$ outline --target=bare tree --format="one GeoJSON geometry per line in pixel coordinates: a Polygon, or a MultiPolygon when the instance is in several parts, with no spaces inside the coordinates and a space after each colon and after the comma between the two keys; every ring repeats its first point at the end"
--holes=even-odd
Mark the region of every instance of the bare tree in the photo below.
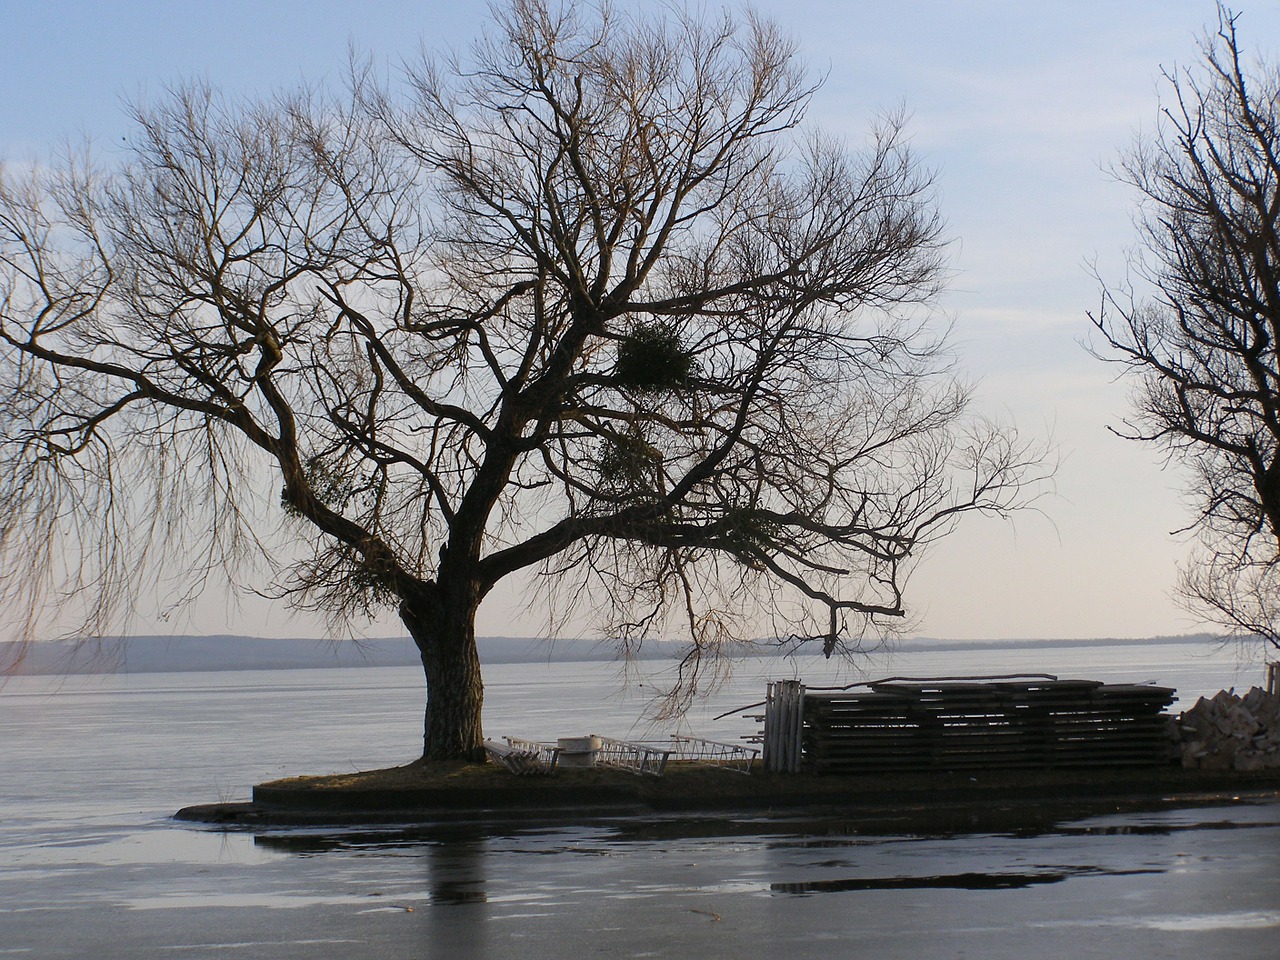
{"type": "Polygon", "coordinates": [[[5,182],[0,200],[4,420],[0,544],[9,598],[84,595],[99,620],[132,601],[142,557],[201,581],[215,573],[241,583],[256,556],[277,564],[280,596],[347,620],[386,605],[396,609],[422,654],[427,687],[424,757],[474,756],[480,748],[482,685],[474,634],[475,612],[496,583],[522,570],[541,571],[559,604],[596,603],[605,635],[629,646],[682,624],[691,646],[682,677],[688,690],[729,641],[759,630],[836,650],[846,638],[904,615],[903,578],[918,553],[968,511],[1008,512],[1044,472],[1038,451],[966,413],[967,391],[926,319],[944,267],[931,186],[890,119],[860,154],[800,125],[812,92],[789,41],[758,18],[614,17],[603,9],[514,0],[466,62],[423,59],[397,91],[354,69],[349,98],[304,95],[238,104],[197,85],[135,110],[137,131],[121,164],[103,171],[82,160],[5,182]]]}
{"type": "Polygon", "coordinates": [[[1171,460],[1190,469],[1198,552],[1181,579],[1188,606],[1236,632],[1260,636],[1280,646],[1280,312],[1280,76],[1274,64],[1245,68],[1236,32],[1236,16],[1220,5],[1218,30],[1202,42],[1200,63],[1192,69],[1163,72],[1172,95],[1154,135],[1138,144],[1122,165],[1121,175],[1140,194],[1142,248],[1133,265],[1137,277],[1151,292],[1145,299],[1105,289],[1102,308],[1092,318],[1110,350],[1103,357],[1123,364],[1139,384],[1134,403],[1137,412],[1121,434],[1167,449],[1171,460]]]}

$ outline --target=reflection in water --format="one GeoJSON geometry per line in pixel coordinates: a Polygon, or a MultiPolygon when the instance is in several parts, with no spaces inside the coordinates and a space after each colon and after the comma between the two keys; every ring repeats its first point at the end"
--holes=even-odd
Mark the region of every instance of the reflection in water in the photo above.
{"type": "Polygon", "coordinates": [[[494,916],[487,889],[489,849],[487,839],[472,837],[428,844],[420,848],[426,871],[426,884],[429,902],[416,916],[415,932],[421,958],[446,958],[450,960],[485,960],[492,957],[491,939],[494,916]]]}
{"type": "Polygon", "coordinates": [[[1063,870],[1030,873],[986,872],[970,872],[947,875],[923,876],[870,877],[770,884],[771,892],[798,895],[817,893],[886,890],[940,889],[979,890],[1004,890],[1058,883],[1074,877],[1087,876],[1126,876],[1144,874],[1161,874],[1163,870],[1151,869],[1115,871],[1092,867],[1080,867],[1063,870]]]}
{"type": "Polygon", "coordinates": [[[433,827],[392,828],[381,830],[343,830],[315,833],[309,831],[259,834],[253,837],[254,846],[302,856],[311,856],[333,853],[353,853],[380,855],[405,852],[422,858],[426,862],[428,891],[431,903],[456,905],[487,902],[485,864],[486,846],[492,832],[478,825],[438,825],[433,827]]]}
{"type": "Polygon", "coordinates": [[[953,875],[856,878],[770,884],[771,892],[799,895],[818,893],[881,890],[931,889],[994,890],[1023,888],[1037,885],[1057,883],[1067,879],[1067,873],[1042,873],[1028,874],[1006,873],[962,873],[953,875]]]}
{"type": "Polygon", "coordinates": [[[486,903],[485,849],[481,842],[472,841],[431,845],[426,848],[428,886],[432,903],[452,905],[486,903]]]}
{"type": "MultiPolygon", "coordinates": [[[[866,847],[928,845],[963,836],[987,835],[1025,841],[1040,838],[1126,836],[1171,837],[1186,833],[1266,829],[1280,829],[1280,819],[1264,816],[1240,816],[1253,805],[1232,805],[1233,819],[1168,819],[1176,814],[1156,812],[1150,820],[1125,819],[1117,823],[1099,818],[1004,830],[934,830],[932,824],[917,830],[877,831],[881,821],[824,816],[756,817],[721,817],[673,816],[601,818],[586,826],[572,823],[442,822],[356,827],[276,827],[251,829],[253,846],[279,853],[306,856],[330,853],[360,853],[420,852],[433,847],[483,848],[487,843],[508,841],[530,846],[528,851],[548,855],[572,851],[580,855],[603,852],[582,841],[604,843],[607,847],[740,839],[777,851],[847,850],[866,847]]],[[[238,830],[219,827],[188,832],[195,839],[233,836],[238,830]]]]}
{"type": "Polygon", "coordinates": [[[1254,820],[1242,821],[1220,820],[1216,821],[1199,821],[1177,824],[1158,824],[1142,823],[1094,825],[1066,824],[1058,827],[1052,832],[1066,836],[1171,836],[1179,832],[1236,830],[1280,827],[1280,823],[1254,820]]]}
{"type": "Polygon", "coordinates": [[[453,825],[424,825],[420,826],[374,828],[282,829],[255,834],[253,838],[254,845],[279,852],[305,856],[328,853],[355,852],[365,851],[385,853],[403,850],[416,851],[432,845],[480,842],[492,834],[481,826],[460,827],[453,825]]]}

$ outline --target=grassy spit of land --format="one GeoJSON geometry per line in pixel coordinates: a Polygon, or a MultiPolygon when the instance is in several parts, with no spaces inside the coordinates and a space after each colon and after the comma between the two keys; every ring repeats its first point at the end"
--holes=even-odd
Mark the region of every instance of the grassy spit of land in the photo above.
{"type": "Polygon", "coordinates": [[[251,803],[206,804],[179,810],[178,818],[226,825],[361,824],[525,819],[582,822],[603,819],[666,816],[833,816],[865,822],[867,828],[969,830],[1034,827],[1079,817],[1119,811],[1280,799],[1280,770],[1245,773],[1223,773],[1168,767],[1006,771],[977,771],[843,776],[769,773],[756,769],[750,775],[691,763],[670,762],[663,777],[638,776],[615,768],[561,769],[554,776],[518,777],[491,765],[458,763],[416,764],[364,772],[290,778],[256,785],[251,803]]]}

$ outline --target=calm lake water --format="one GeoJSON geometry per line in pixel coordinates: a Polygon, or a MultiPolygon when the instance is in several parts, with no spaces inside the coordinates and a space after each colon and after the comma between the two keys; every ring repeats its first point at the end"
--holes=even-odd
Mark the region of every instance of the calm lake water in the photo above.
{"type": "MultiPolygon", "coordinates": [[[[420,738],[421,678],[413,669],[363,669],[12,679],[0,692],[0,957],[351,958],[821,957],[936,958],[1064,957],[1273,958],[1280,954],[1280,804],[1273,802],[1094,818],[1035,834],[869,835],[838,819],[607,822],[571,828],[490,824],[398,830],[271,830],[227,833],[172,821],[171,813],[189,803],[246,798],[251,784],[278,776],[396,764],[413,759],[420,738]]],[[[713,721],[715,714],[762,699],[764,679],[799,676],[815,687],[883,676],[1039,672],[1112,681],[1154,681],[1179,688],[1183,706],[1219,688],[1259,683],[1263,669],[1226,651],[1182,643],[1081,646],[971,644],[943,650],[916,643],[839,672],[821,661],[745,661],[732,682],[689,715],[685,731],[732,740],[756,728],[739,714],[713,721]]],[[[623,688],[617,665],[538,663],[487,667],[486,729],[490,735],[655,737],[670,732],[643,719],[647,701],[664,679],[650,663],[623,688]]]]}

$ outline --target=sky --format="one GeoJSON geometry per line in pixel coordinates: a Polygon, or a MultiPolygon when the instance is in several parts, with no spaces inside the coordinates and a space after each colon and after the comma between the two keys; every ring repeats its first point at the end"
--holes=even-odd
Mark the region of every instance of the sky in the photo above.
{"type": "MultiPolygon", "coordinates": [[[[1140,132],[1152,130],[1163,90],[1159,70],[1195,64],[1198,38],[1217,20],[1211,0],[877,0],[760,0],[754,7],[792,33],[812,71],[825,77],[809,119],[857,146],[879,113],[905,108],[913,148],[937,176],[940,209],[949,229],[951,282],[940,304],[964,371],[976,384],[975,410],[1015,421],[1022,433],[1051,437],[1062,458],[1053,493],[1013,522],[971,517],[925,558],[907,587],[918,635],[956,639],[1133,637],[1189,633],[1203,628],[1173,599],[1178,566],[1187,553],[1185,478],[1156,451],[1110,434],[1128,410],[1129,386],[1084,349],[1100,290],[1092,269],[1112,283],[1124,281],[1126,253],[1134,243],[1134,195],[1108,171],[1140,132]]],[[[86,135],[105,153],[129,130],[123,103],[160,92],[169,83],[199,76],[231,92],[265,93],[304,82],[339,82],[351,47],[392,65],[420,48],[465,47],[487,20],[486,5],[462,0],[358,3],[333,0],[185,2],[0,0],[0,160],[21,164],[86,135]]],[[[276,606],[211,594],[178,622],[160,622],[145,608],[130,626],[131,631],[316,635],[322,626],[276,606]]],[[[515,590],[498,590],[480,611],[479,634],[539,635],[546,615],[515,590]]],[[[1242,47],[1276,63],[1280,37],[1280,0],[1238,0],[1242,47]]],[[[372,634],[400,631],[389,623],[370,627],[372,634]]]]}

